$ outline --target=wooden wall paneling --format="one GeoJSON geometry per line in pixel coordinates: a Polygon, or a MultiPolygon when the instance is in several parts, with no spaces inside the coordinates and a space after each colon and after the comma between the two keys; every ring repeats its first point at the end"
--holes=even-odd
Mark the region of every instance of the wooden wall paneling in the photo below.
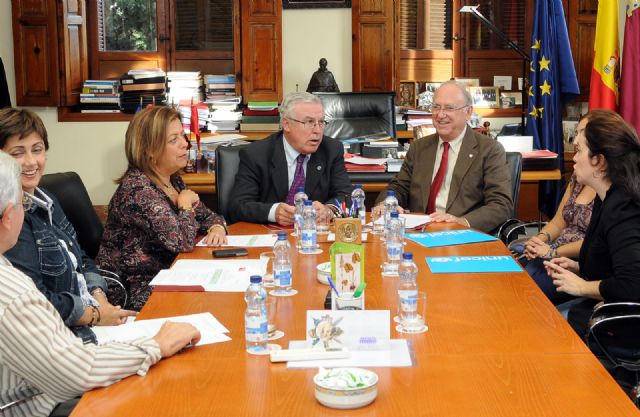
{"type": "Polygon", "coordinates": [[[12,20],[14,44],[14,53],[16,85],[16,105],[21,106],[58,106],[60,94],[59,88],[57,25],[56,0],[41,1],[27,0],[12,0],[12,20]]]}
{"type": "Polygon", "coordinates": [[[59,5],[61,9],[60,17],[62,21],[59,26],[62,30],[59,40],[62,44],[59,49],[60,56],[59,62],[63,64],[60,72],[63,76],[61,84],[61,96],[60,105],[65,106],[75,105],[79,103],[79,94],[81,93],[84,80],[89,78],[87,50],[86,21],[85,0],[63,0],[59,5]]]}
{"type": "Polygon", "coordinates": [[[400,58],[398,77],[402,80],[435,81],[446,81],[453,77],[453,58],[447,58],[439,59],[435,58],[400,58]]]}
{"type": "Polygon", "coordinates": [[[597,11],[597,0],[569,0],[568,13],[567,19],[569,23],[568,26],[569,36],[581,95],[576,99],[579,101],[587,101],[589,97],[591,72],[592,72],[597,11]]]}
{"type": "MultiPolygon", "coordinates": [[[[468,78],[480,78],[480,86],[493,86],[494,79],[492,78],[496,75],[512,77],[512,89],[517,91],[518,79],[522,77],[522,59],[518,58],[493,58],[487,57],[485,58],[469,58],[467,61],[467,72],[468,78]]],[[[528,72],[525,76],[529,76],[528,72]]]]}
{"type": "Polygon", "coordinates": [[[352,0],[352,77],[353,91],[394,91],[398,80],[396,76],[399,63],[396,58],[399,54],[399,43],[398,39],[399,27],[395,24],[399,14],[399,0],[352,0]]]}
{"type": "Polygon", "coordinates": [[[281,58],[282,44],[282,25],[281,21],[282,7],[281,0],[272,1],[260,0],[242,0],[241,5],[242,27],[242,67],[241,72],[243,101],[282,101],[282,62],[281,58]]]}

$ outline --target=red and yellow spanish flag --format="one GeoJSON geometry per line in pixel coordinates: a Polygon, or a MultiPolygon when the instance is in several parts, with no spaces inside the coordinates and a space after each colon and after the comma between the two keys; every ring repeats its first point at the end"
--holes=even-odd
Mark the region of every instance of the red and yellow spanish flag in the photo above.
{"type": "Polygon", "coordinates": [[[618,0],[598,0],[598,6],[594,50],[594,58],[590,86],[589,109],[603,108],[617,111],[618,101],[618,93],[619,65],[620,61],[618,37],[618,0]]]}

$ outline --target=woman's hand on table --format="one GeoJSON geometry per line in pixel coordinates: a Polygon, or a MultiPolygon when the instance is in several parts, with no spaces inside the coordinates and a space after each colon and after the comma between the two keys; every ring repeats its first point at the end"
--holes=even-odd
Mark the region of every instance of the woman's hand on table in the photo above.
{"type": "Polygon", "coordinates": [[[207,234],[204,239],[204,243],[208,246],[220,246],[227,243],[226,231],[224,227],[220,225],[215,225],[210,227],[207,234]]]}

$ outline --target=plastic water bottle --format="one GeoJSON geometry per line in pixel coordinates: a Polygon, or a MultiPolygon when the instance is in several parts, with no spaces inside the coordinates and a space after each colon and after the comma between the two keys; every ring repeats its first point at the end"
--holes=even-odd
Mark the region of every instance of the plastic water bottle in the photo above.
{"type": "Polygon", "coordinates": [[[262,279],[259,275],[250,276],[250,284],[245,293],[245,299],[247,306],[245,313],[245,329],[246,349],[250,352],[260,352],[267,349],[268,337],[268,320],[266,304],[267,295],[265,290],[262,285],[262,279]]]}
{"type": "Polygon", "coordinates": [[[411,322],[417,320],[417,305],[418,287],[416,278],[418,270],[417,266],[413,260],[413,254],[409,252],[405,252],[402,256],[402,262],[400,263],[398,271],[399,275],[398,290],[399,311],[401,321],[411,322]]]}
{"type": "Polygon", "coordinates": [[[390,216],[392,212],[398,211],[398,201],[395,196],[395,192],[391,190],[387,190],[387,196],[384,201],[384,222],[385,226],[384,233],[384,238],[385,242],[387,239],[386,235],[388,230],[390,216]]]}
{"type": "Polygon", "coordinates": [[[308,200],[308,197],[304,191],[304,187],[299,187],[296,194],[294,196],[294,204],[295,208],[294,215],[294,228],[297,239],[296,241],[299,249],[301,239],[300,238],[300,233],[302,221],[302,213],[304,206],[304,202],[308,200]]]}
{"type": "Polygon", "coordinates": [[[384,275],[398,276],[399,272],[399,267],[404,244],[404,224],[401,220],[397,211],[395,211],[390,214],[390,218],[386,235],[386,250],[387,254],[386,261],[384,265],[384,275]]]}
{"type": "Polygon", "coordinates": [[[313,207],[310,200],[305,201],[302,217],[303,217],[301,229],[301,253],[314,253],[317,245],[316,211],[313,207]]]}
{"type": "Polygon", "coordinates": [[[291,247],[287,239],[286,232],[278,232],[278,238],[273,248],[274,255],[273,268],[275,292],[281,294],[286,294],[291,291],[292,281],[292,272],[291,255],[290,253],[291,247]]]}
{"type": "Polygon", "coordinates": [[[363,230],[365,226],[366,222],[365,192],[362,188],[362,184],[356,184],[352,192],[351,196],[352,200],[357,206],[357,207],[363,230]]]}

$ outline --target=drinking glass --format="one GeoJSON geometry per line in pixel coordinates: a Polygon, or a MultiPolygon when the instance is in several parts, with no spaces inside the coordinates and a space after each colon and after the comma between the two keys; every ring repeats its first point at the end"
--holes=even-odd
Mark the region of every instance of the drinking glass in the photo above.
{"type": "Polygon", "coordinates": [[[428,331],[428,327],[425,321],[425,317],[427,300],[427,294],[424,292],[418,292],[415,298],[412,297],[408,303],[406,300],[398,300],[400,317],[400,324],[396,326],[396,330],[402,333],[420,333],[428,331]]]}
{"type": "Polygon", "coordinates": [[[266,271],[263,277],[263,287],[273,287],[274,283],[273,268],[275,255],[273,251],[268,252],[264,252],[260,253],[260,260],[267,262],[266,267],[266,271]]]}

